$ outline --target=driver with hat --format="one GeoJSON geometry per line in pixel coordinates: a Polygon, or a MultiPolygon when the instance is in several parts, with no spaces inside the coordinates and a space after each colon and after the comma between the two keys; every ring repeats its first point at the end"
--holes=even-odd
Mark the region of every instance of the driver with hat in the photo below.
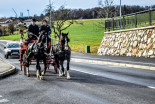
{"type": "Polygon", "coordinates": [[[32,22],[30,26],[29,24],[28,31],[28,39],[25,40],[29,42],[32,40],[36,40],[39,35],[39,28],[37,24],[36,26],[36,19],[32,19],[32,22]]]}

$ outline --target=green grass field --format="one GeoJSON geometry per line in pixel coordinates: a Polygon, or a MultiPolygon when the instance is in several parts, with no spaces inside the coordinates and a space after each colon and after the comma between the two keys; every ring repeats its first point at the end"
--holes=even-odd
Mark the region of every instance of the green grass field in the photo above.
{"type": "MultiPolygon", "coordinates": [[[[101,19],[85,19],[81,20],[78,20],[78,21],[83,23],[83,25],[78,24],[74,24],[66,30],[63,32],[69,32],[70,43],[69,44],[73,52],[79,52],[84,53],[85,51],[85,47],[86,45],[90,45],[91,50],[91,54],[96,54],[99,47],[102,39],[104,35],[104,28],[102,29],[100,29],[97,25],[100,20],[101,22],[101,19]]],[[[20,33],[18,36],[17,33],[14,33],[14,35],[4,36],[0,37],[0,39],[9,40],[20,40],[20,33]]],[[[24,34],[24,38],[26,38],[26,34],[24,34]]]]}
{"type": "Polygon", "coordinates": [[[99,47],[102,39],[104,35],[104,29],[99,29],[99,27],[97,25],[100,20],[98,19],[89,19],[91,20],[87,19],[89,20],[85,20],[81,21],[83,22],[83,25],[77,24],[75,24],[66,30],[65,32],[69,32],[69,36],[70,40],[71,40],[69,44],[71,47],[73,51],[80,52],[84,53],[85,49],[86,44],[87,45],[90,45],[91,49],[91,53],[94,54],[96,54],[99,47]]]}
{"type": "MultiPolygon", "coordinates": [[[[19,41],[21,38],[20,39],[21,35],[16,31],[15,30],[14,34],[6,36],[0,36],[0,40],[8,40],[19,41]]],[[[27,34],[25,32],[24,37],[25,40],[27,38],[27,34]]]]}

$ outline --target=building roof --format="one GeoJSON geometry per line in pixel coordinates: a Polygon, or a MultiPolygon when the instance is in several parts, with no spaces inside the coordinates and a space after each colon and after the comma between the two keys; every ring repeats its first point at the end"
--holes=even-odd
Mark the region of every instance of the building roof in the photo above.
{"type": "Polygon", "coordinates": [[[1,20],[0,18],[0,23],[8,23],[12,21],[12,19],[8,18],[2,18],[1,20]]]}
{"type": "Polygon", "coordinates": [[[11,23],[16,24],[17,24],[21,22],[20,20],[15,20],[11,23]]]}
{"type": "Polygon", "coordinates": [[[28,20],[24,20],[24,22],[31,22],[33,20],[31,19],[26,19],[28,20]]]}

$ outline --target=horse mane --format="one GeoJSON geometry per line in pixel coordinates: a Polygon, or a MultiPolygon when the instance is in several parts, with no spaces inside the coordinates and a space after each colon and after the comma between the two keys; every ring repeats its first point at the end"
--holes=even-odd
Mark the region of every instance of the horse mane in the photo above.
{"type": "Polygon", "coordinates": [[[41,39],[43,33],[42,32],[39,36],[37,43],[40,43],[41,39]]]}
{"type": "Polygon", "coordinates": [[[62,34],[60,34],[59,39],[59,43],[60,47],[62,44],[61,39],[62,41],[62,34]]]}
{"type": "MultiPolygon", "coordinates": [[[[59,44],[61,47],[62,43],[63,34],[65,35],[69,33],[63,33],[61,34],[59,36],[59,44]]],[[[67,38],[68,38],[68,37],[67,36],[67,38]]]]}

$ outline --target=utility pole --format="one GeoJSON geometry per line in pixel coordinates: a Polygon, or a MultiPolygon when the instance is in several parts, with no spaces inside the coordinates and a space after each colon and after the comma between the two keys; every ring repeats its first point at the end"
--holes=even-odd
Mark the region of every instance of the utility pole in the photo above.
{"type": "Polygon", "coordinates": [[[50,27],[52,28],[51,20],[52,22],[51,18],[52,19],[51,15],[52,17],[51,11],[52,7],[51,4],[51,0],[49,0],[50,12],[50,27]]]}
{"type": "MultiPolygon", "coordinates": [[[[51,0],[49,0],[50,12],[50,27],[52,31],[52,24],[51,21],[52,23],[52,19],[51,8],[52,10],[51,0]]],[[[52,36],[51,34],[51,38],[52,40],[52,36]]],[[[53,40],[52,43],[53,45],[53,40]]],[[[52,33],[52,32],[51,31],[51,33],[52,33]]]]}
{"type": "Polygon", "coordinates": [[[23,12],[20,12],[20,17],[23,17],[23,12]]]}
{"type": "Polygon", "coordinates": [[[122,14],[121,5],[121,0],[120,1],[120,29],[122,29],[122,20],[121,22],[122,18],[122,14]]]}
{"type": "Polygon", "coordinates": [[[28,13],[28,19],[29,17],[29,9],[27,9],[28,13]]]}

